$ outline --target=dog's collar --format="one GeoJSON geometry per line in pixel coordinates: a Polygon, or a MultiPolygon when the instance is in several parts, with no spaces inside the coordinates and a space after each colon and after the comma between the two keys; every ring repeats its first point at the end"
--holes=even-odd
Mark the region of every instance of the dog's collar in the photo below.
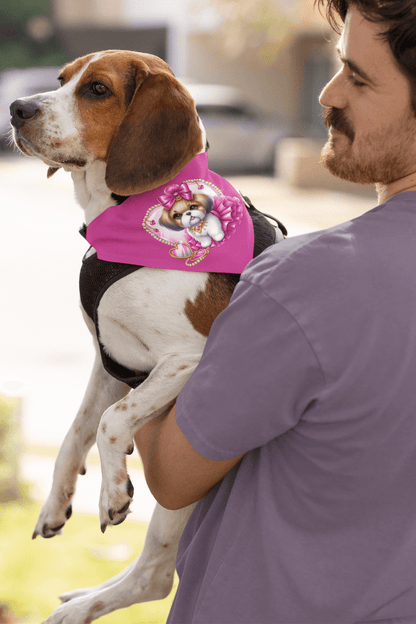
{"type": "Polygon", "coordinates": [[[87,238],[87,227],[85,223],[83,223],[83,225],[79,228],[79,232],[82,237],[86,240],[87,238]]]}
{"type": "Polygon", "coordinates": [[[207,153],[203,153],[196,156],[171,182],[139,195],[133,195],[117,206],[111,206],[80,231],[96,251],[99,259],[114,262],[166,269],[230,273],[241,274],[249,261],[253,258],[254,240],[253,226],[244,201],[231,184],[217,174],[209,170],[207,153]],[[178,196],[189,201],[196,195],[209,197],[212,208],[206,218],[206,232],[198,233],[195,227],[178,230],[170,229],[158,221],[163,212],[173,207],[178,196]]]}
{"type": "Polygon", "coordinates": [[[198,225],[192,226],[188,229],[192,232],[198,233],[199,234],[201,233],[206,223],[206,219],[205,218],[201,220],[198,225]]]}

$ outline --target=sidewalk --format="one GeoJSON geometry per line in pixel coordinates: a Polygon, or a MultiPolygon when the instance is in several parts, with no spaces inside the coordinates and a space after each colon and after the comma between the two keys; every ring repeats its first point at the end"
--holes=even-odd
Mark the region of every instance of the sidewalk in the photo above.
{"type": "MultiPolygon", "coordinates": [[[[23,440],[29,449],[48,446],[56,453],[78,409],[92,367],[93,351],[90,335],[84,325],[79,309],[78,276],[81,259],[88,245],[77,232],[83,220],[82,210],[74,203],[71,177],[60,170],[50,180],[46,179],[46,165],[34,160],[16,156],[0,159],[2,226],[0,233],[1,290],[3,295],[3,304],[0,309],[0,386],[11,381],[20,382],[24,403],[22,422],[23,440]]],[[[377,204],[376,197],[319,190],[303,190],[290,188],[278,179],[260,176],[228,177],[241,193],[248,196],[259,210],[276,216],[287,228],[290,236],[329,227],[360,215],[377,204]]],[[[35,484],[34,493],[41,503],[47,497],[52,477],[54,457],[32,453],[23,455],[22,478],[35,484]]],[[[86,475],[79,478],[74,507],[75,511],[97,514],[101,475],[97,460],[89,467],[86,475]]],[[[135,488],[132,519],[148,522],[155,502],[148,491],[141,470],[134,468],[129,471],[135,488]]]]}

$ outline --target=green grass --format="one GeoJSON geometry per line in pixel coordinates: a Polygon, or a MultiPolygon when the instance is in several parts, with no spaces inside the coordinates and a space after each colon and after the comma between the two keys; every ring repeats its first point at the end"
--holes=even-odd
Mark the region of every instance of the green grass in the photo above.
{"type": "MultiPolygon", "coordinates": [[[[143,546],[147,526],[127,519],[122,525],[108,529],[103,536],[100,531],[98,518],[75,513],[66,526],[63,535],[46,540],[39,537],[35,540],[30,539],[41,507],[39,503],[13,503],[0,504],[0,603],[7,603],[14,614],[29,624],[40,624],[60,603],[58,594],[78,588],[97,585],[118,573],[137,557],[143,546]],[[97,557],[97,553],[105,553],[108,545],[127,544],[132,550],[131,556],[124,561],[112,561],[97,557]]],[[[164,600],[140,604],[113,613],[99,619],[100,624],[162,624],[166,621],[177,584],[175,586],[169,597],[164,600]]]]}

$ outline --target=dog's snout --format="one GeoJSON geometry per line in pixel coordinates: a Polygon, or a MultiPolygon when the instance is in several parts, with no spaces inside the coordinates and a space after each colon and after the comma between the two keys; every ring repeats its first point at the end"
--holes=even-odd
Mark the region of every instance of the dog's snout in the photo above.
{"type": "Polygon", "coordinates": [[[38,103],[32,100],[19,99],[11,104],[10,109],[11,119],[11,123],[15,128],[19,128],[25,124],[29,120],[33,118],[38,113],[39,109],[38,103]]]}

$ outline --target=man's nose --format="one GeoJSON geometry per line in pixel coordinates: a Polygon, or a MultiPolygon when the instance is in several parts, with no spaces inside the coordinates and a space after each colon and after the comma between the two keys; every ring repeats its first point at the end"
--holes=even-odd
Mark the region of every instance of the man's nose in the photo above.
{"type": "Polygon", "coordinates": [[[39,109],[38,103],[32,100],[18,99],[11,104],[10,108],[11,120],[11,124],[17,129],[21,127],[29,120],[33,118],[38,113],[39,109]]]}
{"type": "Polygon", "coordinates": [[[324,88],[319,98],[320,104],[324,107],[332,107],[342,109],[346,107],[345,83],[345,79],[340,70],[324,88]]]}

